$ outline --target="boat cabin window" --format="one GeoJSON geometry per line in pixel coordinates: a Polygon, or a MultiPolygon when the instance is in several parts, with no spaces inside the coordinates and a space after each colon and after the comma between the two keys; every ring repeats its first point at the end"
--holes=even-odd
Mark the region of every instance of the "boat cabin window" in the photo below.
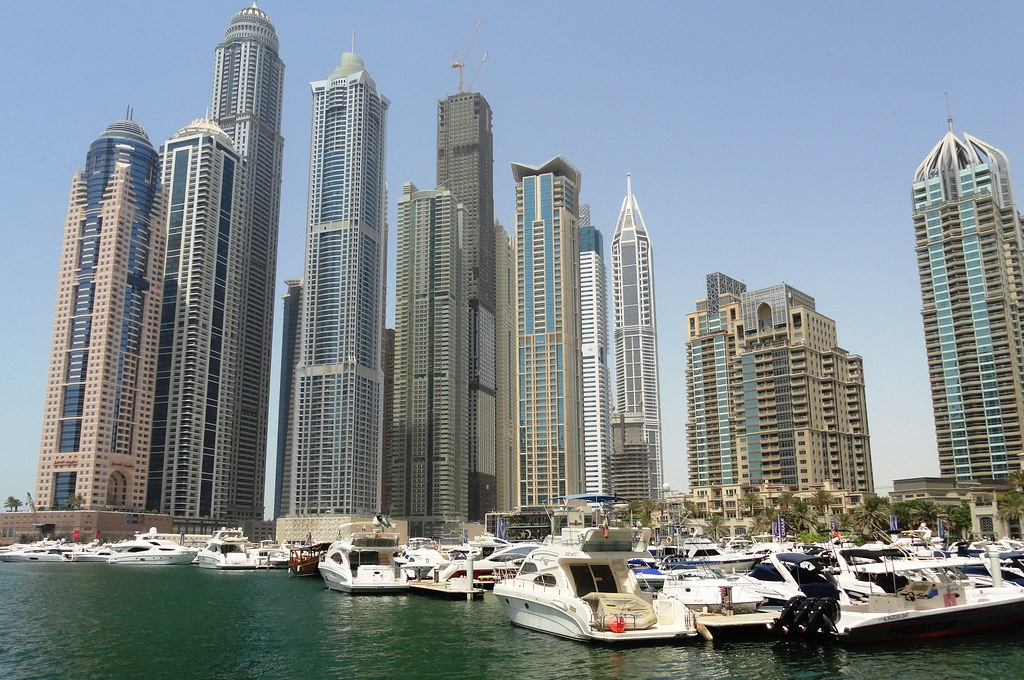
{"type": "Polygon", "coordinates": [[[552,587],[556,585],[556,580],[553,574],[540,574],[534,578],[534,582],[547,587],[552,587]]]}
{"type": "Polygon", "coordinates": [[[532,562],[527,562],[522,565],[521,572],[523,574],[533,573],[538,571],[537,565],[532,562]]]}
{"type": "Polygon", "coordinates": [[[764,564],[758,564],[750,574],[752,578],[762,581],[768,581],[781,582],[785,580],[772,565],[764,564]]]}
{"type": "Polygon", "coordinates": [[[338,564],[342,564],[342,558],[340,554],[341,553],[335,553],[331,554],[331,559],[338,564]]]}

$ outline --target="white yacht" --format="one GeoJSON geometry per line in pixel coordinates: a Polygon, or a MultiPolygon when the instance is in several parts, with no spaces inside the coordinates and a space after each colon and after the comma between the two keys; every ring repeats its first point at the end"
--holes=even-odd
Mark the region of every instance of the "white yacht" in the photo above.
{"type": "Polygon", "coordinates": [[[679,600],[668,598],[651,600],[643,596],[639,583],[626,561],[641,555],[633,550],[633,531],[628,528],[591,527],[584,529],[566,529],[529,554],[515,577],[495,584],[494,592],[514,625],[577,640],[620,645],[678,641],[698,635],[695,615],[679,600]]]}
{"type": "Polygon", "coordinates": [[[132,564],[156,566],[163,565],[189,565],[195,558],[198,551],[194,548],[187,548],[170,539],[167,535],[157,533],[154,527],[147,533],[137,533],[133,539],[122,541],[111,546],[111,553],[106,560],[108,564],[132,564]]]}
{"type": "Polygon", "coordinates": [[[668,597],[677,599],[694,611],[715,613],[730,612],[734,614],[744,614],[756,612],[768,599],[754,587],[729,580],[726,575],[706,565],[697,565],[689,569],[675,571],[665,579],[659,593],[659,598],[668,597]]]}
{"type": "Polygon", "coordinates": [[[685,569],[695,564],[705,564],[726,572],[743,573],[750,571],[764,556],[760,554],[742,553],[723,553],[714,542],[705,537],[698,536],[687,539],[673,549],[672,554],[666,549],[666,556],[662,561],[660,567],[662,571],[668,573],[677,568],[685,569]]]}
{"type": "Polygon", "coordinates": [[[339,533],[339,539],[333,542],[319,563],[319,571],[327,589],[354,594],[383,594],[407,592],[409,587],[407,577],[394,557],[401,549],[398,530],[370,522],[343,524],[339,533]]]}
{"type": "Polygon", "coordinates": [[[285,569],[289,568],[290,549],[269,540],[263,540],[259,546],[250,548],[249,553],[255,557],[259,568],[274,569],[285,569]]]}
{"type": "Polygon", "coordinates": [[[433,539],[425,538],[410,538],[395,556],[395,560],[409,579],[420,580],[433,577],[434,573],[448,563],[450,558],[438,549],[438,545],[433,539]]]}
{"type": "Polygon", "coordinates": [[[107,563],[109,559],[114,553],[113,548],[114,544],[108,543],[101,545],[97,545],[92,547],[88,547],[74,554],[73,560],[77,562],[84,562],[107,563]]]}
{"type": "MultiPolygon", "coordinates": [[[[542,546],[539,542],[510,544],[506,547],[494,551],[487,558],[479,557],[474,558],[473,569],[474,581],[490,581],[495,582],[514,576],[528,555],[534,550],[542,546]]],[[[450,561],[440,567],[437,579],[440,582],[446,582],[454,578],[466,577],[467,560],[463,558],[450,561]]]]}
{"type": "Polygon", "coordinates": [[[0,561],[5,562],[68,562],[72,561],[72,556],[71,551],[59,545],[31,545],[20,550],[10,551],[0,554],[0,561]]]}
{"type": "Polygon", "coordinates": [[[251,545],[241,528],[235,528],[229,529],[223,527],[214,533],[212,537],[197,554],[196,559],[200,567],[225,570],[256,569],[259,565],[257,557],[249,552],[251,545]]]}

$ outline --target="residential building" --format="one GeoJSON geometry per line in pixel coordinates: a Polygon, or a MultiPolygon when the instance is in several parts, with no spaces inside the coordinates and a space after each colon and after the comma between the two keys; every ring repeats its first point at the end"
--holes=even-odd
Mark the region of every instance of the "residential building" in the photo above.
{"type": "MultiPolygon", "coordinates": [[[[608,364],[608,303],[607,272],[604,262],[602,233],[594,226],[587,223],[580,227],[580,279],[583,386],[583,427],[586,493],[607,494],[611,487],[610,480],[612,447],[611,442],[611,413],[610,370],[608,364]]],[[[589,221],[589,208],[581,219],[589,221]]]]}
{"type": "Polygon", "coordinates": [[[467,281],[461,231],[462,209],[451,190],[420,190],[407,182],[398,203],[394,383],[394,400],[390,442],[390,498],[392,514],[407,521],[414,535],[439,535],[448,523],[465,521],[468,511],[468,378],[469,374],[467,281]]]}
{"type": "Polygon", "coordinates": [[[582,440],[582,375],[579,270],[578,198],[581,185],[581,172],[561,155],[537,166],[514,163],[512,169],[516,185],[516,239],[518,308],[519,484],[516,507],[539,506],[548,499],[585,491],[582,440]]]}
{"type": "Polygon", "coordinates": [[[652,444],[648,440],[645,420],[641,414],[617,412],[611,415],[612,448],[608,473],[609,488],[603,492],[631,500],[640,500],[653,498],[649,487],[650,481],[650,464],[652,444]]]}
{"type": "Polygon", "coordinates": [[[496,221],[494,225],[496,240],[496,422],[495,470],[496,482],[496,507],[499,512],[509,512],[518,502],[519,419],[518,392],[517,277],[515,247],[515,239],[496,221]]]}
{"type": "MultiPolygon", "coordinates": [[[[801,491],[827,484],[838,491],[873,492],[873,483],[862,359],[837,346],[836,323],[816,310],[814,299],[785,283],[754,291],[724,292],[716,285],[718,311],[711,311],[707,299],[698,300],[696,311],[687,315],[687,363],[689,482],[692,488],[774,484],[801,491]]],[[[729,287],[738,290],[743,285],[733,280],[729,287]]]]}
{"type": "Polygon", "coordinates": [[[650,238],[637,201],[632,192],[631,179],[627,173],[627,192],[622,202],[611,249],[616,378],[616,408],[625,413],[643,415],[647,440],[651,445],[650,476],[650,497],[657,497],[661,492],[663,477],[663,457],[661,437],[660,398],[653,255],[650,238]]]}
{"type": "Polygon", "coordinates": [[[168,203],[166,231],[167,238],[152,437],[146,505],[179,518],[237,519],[231,514],[234,482],[241,466],[237,419],[237,403],[244,363],[241,354],[242,294],[244,233],[239,227],[245,200],[238,188],[244,184],[242,163],[230,139],[214,122],[202,118],[183,128],[162,147],[162,180],[168,203]]]}
{"type": "Polygon", "coordinates": [[[387,245],[385,152],[388,100],[381,95],[359,55],[346,51],[339,66],[323,80],[311,83],[313,102],[307,238],[303,297],[301,357],[296,369],[297,382],[293,490],[289,514],[372,514],[380,511],[383,382],[382,335],[384,329],[387,245]]]}
{"type": "Polygon", "coordinates": [[[496,506],[495,457],[496,435],[496,361],[495,350],[496,318],[495,237],[493,207],[493,143],[490,105],[480,93],[461,92],[439,101],[437,124],[437,187],[451,191],[462,206],[464,214],[463,241],[468,273],[469,339],[469,394],[467,406],[469,433],[469,516],[478,522],[496,506]]]}
{"type": "Polygon", "coordinates": [[[918,166],[912,187],[915,242],[922,297],[922,314],[938,449],[940,474],[962,480],[981,478],[1005,479],[1010,471],[1021,469],[1024,410],[1024,334],[1020,305],[1024,295],[1021,220],[1014,198],[1007,154],[967,133],[957,139],[950,119],[949,130],[918,166]]]}
{"type": "Polygon", "coordinates": [[[295,381],[295,368],[301,356],[301,343],[302,279],[288,279],[284,281],[288,291],[282,297],[283,302],[281,355],[277,431],[276,468],[274,514],[274,519],[284,516],[291,506],[294,443],[295,381]]]}
{"type": "Polygon", "coordinates": [[[236,13],[225,32],[223,42],[216,48],[211,109],[211,116],[232,141],[245,169],[240,189],[242,218],[233,227],[243,247],[241,279],[241,314],[238,324],[241,365],[235,402],[236,451],[226,501],[226,517],[240,521],[259,521],[263,520],[268,430],[274,303],[284,140],[281,134],[284,69],[275,28],[268,15],[254,4],[236,13]]]}
{"type": "Polygon", "coordinates": [[[142,126],[131,120],[116,120],[91,144],[84,168],[72,180],[58,276],[53,330],[34,505],[40,509],[72,507],[145,511],[146,477],[149,460],[165,246],[165,203],[160,181],[159,157],[142,126]]]}

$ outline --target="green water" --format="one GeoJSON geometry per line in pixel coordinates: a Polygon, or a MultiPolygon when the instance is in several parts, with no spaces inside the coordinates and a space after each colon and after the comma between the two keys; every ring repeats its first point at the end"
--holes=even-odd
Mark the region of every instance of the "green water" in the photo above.
{"type": "Polygon", "coordinates": [[[380,678],[491,678],[495,680],[563,678],[841,678],[1024,678],[1024,648],[1021,631],[895,646],[849,648],[776,642],[712,644],[697,640],[684,646],[616,650],[588,645],[511,627],[491,593],[478,602],[447,602],[416,596],[353,597],[325,590],[318,579],[296,579],[283,572],[222,572],[191,567],[148,567],[96,564],[0,564],[0,680],[28,678],[380,678]]]}

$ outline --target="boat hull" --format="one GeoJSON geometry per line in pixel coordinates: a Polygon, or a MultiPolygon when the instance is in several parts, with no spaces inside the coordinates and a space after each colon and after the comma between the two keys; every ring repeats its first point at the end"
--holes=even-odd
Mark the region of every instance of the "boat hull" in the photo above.
{"type": "Polygon", "coordinates": [[[388,567],[382,567],[375,569],[360,567],[358,576],[353,577],[349,569],[343,566],[335,566],[334,563],[325,561],[319,565],[319,571],[326,587],[330,590],[356,595],[391,594],[400,594],[408,592],[409,586],[406,581],[396,578],[392,569],[388,567]]]}
{"type": "Polygon", "coordinates": [[[843,611],[837,626],[840,640],[849,643],[864,643],[942,637],[976,633],[1011,626],[1024,622],[1024,594],[1019,598],[1000,603],[996,602],[969,604],[939,609],[901,612],[890,614],[862,615],[852,611],[843,611]]]}
{"type": "Polygon", "coordinates": [[[192,563],[195,557],[195,553],[182,553],[173,555],[159,554],[148,555],[144,554],[136,554],[117,556],[112,556],[105,561],[109,564],[161,566],[172,565],[188,565],[192,563]]]}

